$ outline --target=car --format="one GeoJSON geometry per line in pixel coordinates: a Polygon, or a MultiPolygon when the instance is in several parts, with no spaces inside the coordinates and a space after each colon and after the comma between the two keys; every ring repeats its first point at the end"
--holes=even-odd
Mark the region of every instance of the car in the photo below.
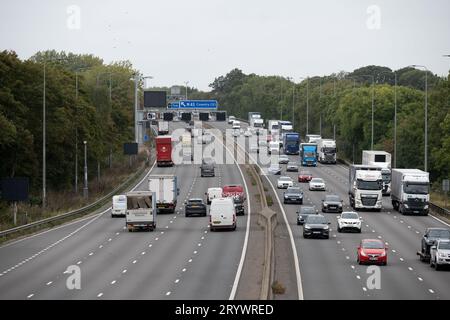
{"type": "Polygon", "coordinates": [[[303,238],[317,237],[322,238],[329,239],[329,228],[330,222],[322,215],[317,214],[313,215],[311,214],[306,217],[303,227],[303,238]]]}
{"type": "Polygon", "coordinates": [[[435,268],[436,272],[437,271],[442,268],[440,267],[446,266],[450,266],[450,240],[444,239],[446,240],[437,240],[436,244],[431,247],[430,251],[431,255],[430,260],[430,266],[435,268]]]}
{"type": "Polygon", "coordinates": [[[234,131],[233,129],[233,135],[232,133],[233,137],[239,137],[241,133],[239,129],[235,129],[234,131]]]}
{"type": "Polygon", "coordinates": [[[312,175],[311,172],[307,171],[300,171],[299,175],[298,176],[298,182],[308,182],[312,179],[312,175]]]}
{"type": "Polygon", "coordinates": [[[238,197],[233,197],[234,204],[236,215],[244,215],[245,213],[244,202],[238,197]]]}
{"type": "Polygon", "coordinates": [[[249,148],[249,152],[254,153],[258,153],[259,151],[258,145],[255,143],[250,143],[249,148]]]}
{"type": "Polygon", "coordinates": [[[201,171],[201,177],[214,177],[215,175],[215,170],[214,161],[210,158],[204,158],[200,167],[201,171]]]}
{"type": "Polygon", "coordinates": [[[288,163],[286,169],[287,172],[298,172],[298,164],[295,162],[291,161],[289,162],[288,163]]]}
{"type": "Polygon", "coordinates": [[[328,195],[326,195],[324,199],[322,201],[322,212],[327,212],[341,213],[343,210],[343,201],[340,196],[332,194],[328,195]]]}
{"type": "Polygon", "coordinates": [[[289,163],[289,157],[286,155],[279,155],[278,160],[279,164],[285,164],[289,163]]]}
{"type": "Polygon", "coordinates": [[[303,204],[303,194],[302,190],[298,187],[288,187],[286,191],[283,195],[283,203],[285,204],[290,203],[299,204],[303,204]]]}
{"type": "Polygon", "coordinates": [[[114,195],[112,199],[111,218],[119,216],[125,217],[126,216],[127,204],[127,200],[126,195],[114,195]]]}
{"type": "Polygon", "coordinates": [[[279,165],[280,164],[271,164],[269,168],[268,169],[268,173],[275,175],[280,175],[281,173],[281,169],[279,165]]]}
{"type": "Polygon", "coordinates": [[[310,191],[317,190],[326,191],[326,186],[324,180],[321,178],[312,178],[309,182],[309,189],[310,191]]]}
{"type": "Polygon", "coordinates": [[[251,137],[253,135],[251,130],[247,129],[244,133],[244,136],[247,137],[251,137]]]}
{"type": "Polygon", "coordinates": [[[228,124],[232,124],[234,120],[235,122],[236,118],[233,116],[229,116],[228,120],[228,124]]]}
{"type": "Polygon", "coordinates": [[[302,205],[298,211],[296,211],[297,217],[297,225],[303,225],[308,215],[313,215],[318,214],[318,210],[313,206],[307,205],[302,205]]]}
{"type": "Polygon", "coordinates": [[[197,215],[206,216],[207,214],[207,207],[202,198],[191,198],[186,202],[185,209],[185,216],[188,217],[193,215],[197,215]]]}
{"type": "Polygon", "coordinates": [[[245,202],[246,198],[243,186],[239,184],[233,185],[234,184],[230,184],[228,185],[224,185],[223,188],[222,197],[231,197],[235,199],[239,199],[240,202],[245,202]]]}
{"type": "Polygon", "coordinates": [[[450,240],[450,229],[446,228],[427,228],[427,229],[422,237],[421,244],[421,251],[417,253],[420,257],[420,261],[429,261],[430,257],[430,251],[431,247],[435,244],[437,240],[446,239],[446,240],[450,240]]]}
{"type": "Polygon", "coordinates": [[[345,211],[347,212],[342,212],[342,214],[338,216],[337,217],[337,230],[339,233],[345,231],[345,230],[354,231],[361,233],[362,225],[362,220],[359,216],[357,212],[351,211],[345,211]]]}
{"type": "Polygon", "coordinates": [[[357,249],[357,263],[362,264],[376,264],[387,265],[387,252],[388,248],[382,240],[378,239],[362,239],[357,249]]]}
{"type": "Polygon", "coordinates": [[[277,181],[277,188],[282,189],[286,189],[289,187],[293,187],[293,182],[292,178],[291,178],[287,176],[281,176],[277,181]]]}

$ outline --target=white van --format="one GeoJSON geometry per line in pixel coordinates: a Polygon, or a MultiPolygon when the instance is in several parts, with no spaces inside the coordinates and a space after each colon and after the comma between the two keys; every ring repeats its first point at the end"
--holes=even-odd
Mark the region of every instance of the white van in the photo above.
{"type": "Polygon", "coordinates": [[[111,217],[121,216],[125,216],[126,215],[127,203],[127,199],[125,195],[114,195],[112,201],[111,217]]]}
{"type": "Polygon", "coordinates": [[[216,198],[221,198],[222,196],[223,189],[220,187],[211,187],[213,188],[208,188],[207,192],[205,194],[207,198],[207,203],[208,205],[211,204],[211,201],[216,198]]]}
{"type": "Polygon", "coordinates": [[[217,229],[224,228],[235,230],[237,225],[236,220],[236,214],[233,199],[231,198],[217,198],[212,200],[210,208],[210,231],[213,231],[217,229]]]}
{"type": "Polygon", "coordinates": [[[235,120],[234,122],[233,120],[232,127],[234,129],[240,129],[241,127],[240,121],[235,120]]]}
{"type": "Polygon", "coordinates": [[[279,153],[280,145],[278,141],[272,141],[270,142],[269,143],[268,154],[277,154],[279,153]]]}

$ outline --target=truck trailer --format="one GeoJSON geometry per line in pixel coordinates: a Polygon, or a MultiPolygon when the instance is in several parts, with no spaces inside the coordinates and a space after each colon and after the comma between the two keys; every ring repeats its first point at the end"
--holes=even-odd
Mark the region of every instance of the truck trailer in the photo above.
{"type": "Polygon", "coordinates": [[[167,135],[169,132],[169,122],[167,121],[158,121],[158,135],[167,135]]]}
{"type": "Polygon", "coordinates": [[[387,152],[383,151],[371,150],[362,150],[362,165],[375,165],[381,168],[383,183],[383,189],[382,191],[383,195],[389,195],[391,191],[391,154],[387,152]]]}
{"type": "Polygon", "coordinates": [[[177,203],[177,197],[179,193],[177,182],[177,176],[173,175],[149,175],[149,190],[155,194],[156,200],[156,207],[159,212],[166,211],[171,213],[175,212],[175,210],[177,203]]]}
{"type": "Polygon", "coordinates": [[[171,136],[157,136],[155,140],[156,142],[156,151],[157,165],[158,167],[167,166],[173,166],[172,155],[172,140],[171,136]]]}
{"type": "Polygon", "coordinates": [[[397,169],[392,169],[391,198],[393,208],[403,214],[413,214],[428,215],[429,209],[429,173],[418,169],[397,169]]]}

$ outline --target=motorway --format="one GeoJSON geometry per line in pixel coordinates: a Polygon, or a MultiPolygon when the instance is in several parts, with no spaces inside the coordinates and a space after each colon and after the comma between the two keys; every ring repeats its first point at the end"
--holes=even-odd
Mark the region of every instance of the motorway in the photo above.
{"type": "MultiPolygon", "coordinates": [[[[180,185],[176,214],[158,214],[157,227],[154,232],[128,232],[125,228],[124,218],[111,218],[109,209],[101,213],[23,239],[0,247],[0,299],[226,299],[233,298],[240,269],[249,220],[248,209],[248,201],[246,201],[246,215],[238,217],[237,230],[233,232],[223,231],[210,233],[208,225],[209,217],[184,217],[183,203],[187,199],[193,197],[205,198],[204,194],[208,187],[221,186],[225,184],[244,184],[238,168],[235,164],[220,164],[216,166],[216,177],[201,178],[199,165],[184,164],[165,168],[152,167],[151,174],[176,174],[180,185]],[[79,265],[81,272],[81,289],[69,290],[65,284],[70,274],[65,272],[70,265],[79,265]]],[[[143,179],[137,186],[137,190],[148,190],[148,179],[143,179]]],[[[172,122],[171,129],[185,127],[185,123],[172,122]]]]}
{"type": "MultiPolygon", "coordinates": [[[[337,214],[323,213],[331,223],[330,239],[303,239],[301,226],[296,225],[296,213],[298,205],[282,204],[291,230],[295,244],[301,277],[301,286],[304,299],[450,299],[450,271],[435,271],[426,263],[420,262],[416,253],[420,247],[421,236],[427,227],[450,227],[446,223],[431,216],[404,216],[393,210],[389,196],[383,198],[383,212],[358,212],[363,220],[363,228],[361,233],[337,233],[336,228],[337,214]],[[356,249],[360,240],[365,238],[378,238],[386,242],[389,248],[388,255],[388,265],[380,267],[381,289],[372,289],[367,284],[367,280],[372,275],[367,273],[369,267],[356,264],[356,249]]],[[[327,185],[327,191],[308,191],[308,183],[300,184],[304,194],[304,204],[313,204],[320,212],[322,200],[327,193],[338,194],[344,201],[344,210],[350,210],[348,199],[348,168],[342,165],[319,165],[309,169],[315,177],[323,178],[327,185]]],[[[285,165],[281,165],[283,175],[289,175],[296,183],[298,174],[294,172],[285,172],[285,165]]],[[[243,148],[249,139],[242,136],[236,140],[243,148]]],[[[268,178],[275,188],[278,176],[268,175],[268,178]]],[[[223,123],[216,126],[221,130],[231,127],[223,123]]],[[[299,163],[299,156],[288,156],[291,160],[299,163]]],[[[276,190],[279,198],[282,199],[283,190],[276,190]]]]}

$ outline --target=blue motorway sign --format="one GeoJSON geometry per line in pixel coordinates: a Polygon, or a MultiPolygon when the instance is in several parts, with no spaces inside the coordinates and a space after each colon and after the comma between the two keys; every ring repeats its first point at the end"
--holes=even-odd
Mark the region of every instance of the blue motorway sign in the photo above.
{"type": "Polygon", "coordinates": [[[216,100],[181,100],[179,103],[179,109],[213,109],[217,110],[218,106],[218,104],[216,100]]]}
{"type": "Polygon", "coordinates": [[[168,104],[168,109],[179,109],[179,102],[173,102],[171,103],[168,104]]]}

